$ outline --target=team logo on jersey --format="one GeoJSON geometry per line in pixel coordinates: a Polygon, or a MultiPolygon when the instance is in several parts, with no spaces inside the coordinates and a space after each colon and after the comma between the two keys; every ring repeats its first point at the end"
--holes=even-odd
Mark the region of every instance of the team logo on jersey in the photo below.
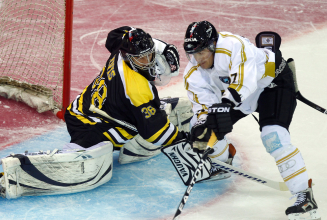
{"type": "Polygon", "coordinates": [[[230,84],[231,80],[230,77],[226,76],[227,77],[222,77],[220,76],[219,78],[222,82],[226,84],[230,84]]]}

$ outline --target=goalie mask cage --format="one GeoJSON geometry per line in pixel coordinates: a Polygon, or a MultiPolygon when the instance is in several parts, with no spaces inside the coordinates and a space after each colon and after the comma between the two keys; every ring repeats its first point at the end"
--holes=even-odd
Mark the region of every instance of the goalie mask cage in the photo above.
{"type": "Polygon", "coordinates": [[[66,108],[70,103],[70,86],[71,64],[72,38],[73,0],[0,0],[0,95],[6,98],[9,98],[24,102],[41,113],[50,110],[54,112],[58,117],[63,119],[63,114],[66,108]]]}

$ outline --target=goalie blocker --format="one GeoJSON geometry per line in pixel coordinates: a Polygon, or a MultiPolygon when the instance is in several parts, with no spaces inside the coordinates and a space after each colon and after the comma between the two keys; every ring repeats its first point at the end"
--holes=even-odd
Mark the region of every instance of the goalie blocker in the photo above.
{"type": "MultiPolygon", "coordinates": [[[[184,139],[172,145],[162,148],[162,152],[168,157],[185,185],[189,185],[191,181],[197,167],[201,159],[201,157],[199,153],[194,152],[191,146],[190,142],[184,139]]],[[[203,166],[199,173],[195,182],[205,181],[210,178],[210,171],[212,166],[211,163],[210,158],[205,158],[203,166]]]]}
{"type": "Polygon", "coordinates": [[[112,158],[113,146],[111,142],[103,142],[86,149],[71,143],[66,145],[62,151],[54,150],[45,152],[17,154],[13,154],[1,160],[4,172],[0,180],[0,193],[2,197],[10,199],[17,198],[21,196],[29,196],[50,195],[74,193],[93,189],[109,181],[112,176],[112,158]]]}

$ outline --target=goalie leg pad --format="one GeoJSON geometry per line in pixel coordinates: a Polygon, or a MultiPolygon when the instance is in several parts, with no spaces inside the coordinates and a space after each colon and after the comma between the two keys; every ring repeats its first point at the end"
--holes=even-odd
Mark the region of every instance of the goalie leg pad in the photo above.
{"type": "Polygon", "coordinates": [[[145,140],[138,134],[131,140],[127,143],[123,145],[120,150],[119,159],[118,159],[120,164],[125,164],[135,162],[143,161],[151,158],[161,153],[161,146],[158,146],[151,143],[145,140]]]}
{"type": "MultiPolygon", "coordinates": [[[[112,176],[112,158],[113,146],[111,142],[102,142],[88,149],[80,147],[72,150],[67,149],[62,151],[57,150],[44,152],[19,154],[9,156],[1,160],[4,172],[4,174],[0,180],[0,187],[4,197],[10,199],[25,196],[52,195],[74,193],[92,189],[109,181],[112,176]]],[[[79,145],[74,144],[73,148],[79,145]]]]}
{"type": "MultiPolygon", "coordinates": [[[[173,145],[165,146],[167,147],[162,148],[162,152],[168,157],[185,185],[189,185],[196,169],[201,159],[200,154],[194,152],[189,142],[185,140],[182,140],[173,145]]],[[[195,182],[198,182],[210,178],[211,162],[207,159],[206,159],[202,168],[195,182]]]]}

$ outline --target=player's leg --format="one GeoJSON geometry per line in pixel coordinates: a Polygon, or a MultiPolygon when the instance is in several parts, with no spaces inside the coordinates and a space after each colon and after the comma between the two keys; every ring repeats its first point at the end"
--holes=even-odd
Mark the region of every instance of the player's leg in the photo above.
{"type": "MultiPolygon", "coordinates": [[[[236,153],[236,150],[232,143],[225,137],[223,140],[217,141],[218,142],[213,145],[214,152],[208,155],[208,156],[211,160],[212,165],[211,172],[211,177],[207,180],[206,181],[218,180],[226,178],[228,178],[232,175],[230,173],[226,171],[219,168],[219,165],[214,161],[218,160],[226,163],[230,165],[231,165],[236,153]]],[[[245,114],[238,110],[232,110],[231,112],[231,116],[232,122],[234,125],[237,121],[246,116],[245,114]]]]}
{"type": "MultiPolygon", "coordinates": [[[[303,158],[298,148],[291,143],[290,135],[288,131],[296,106],[296,102],[293,79],[291,70],[286,66],[273,81],[274,86],[265,89],[259,98],[258,103],[259,121],[261,132],[261,138],[266,150],[275,160],[280,173],[291,193],[297,196],[297,200],[294,204],[286,210],[286,214],[291,218],[292,216],[307,212],[318,209],[313,197],[311,185],[308,184],[308,175],[303,158]]],[[[276,56],[282,56],[279,52],[276,56]]]]}

